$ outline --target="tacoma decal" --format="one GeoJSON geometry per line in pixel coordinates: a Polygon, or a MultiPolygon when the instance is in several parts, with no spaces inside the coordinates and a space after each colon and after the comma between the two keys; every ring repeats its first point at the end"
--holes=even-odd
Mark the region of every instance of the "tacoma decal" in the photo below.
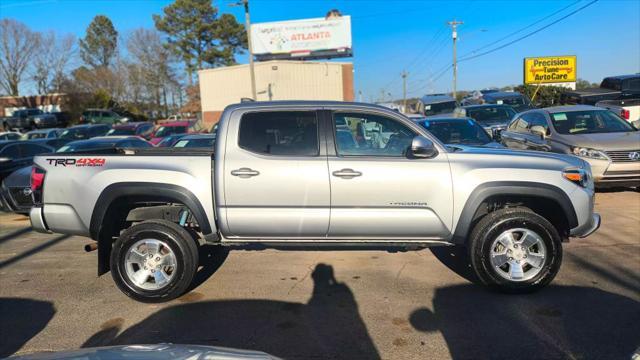
{"type": "Polygon", "coordinates": [[[76,159],[72,158],[62,159],[59,158],[55,159],[50,158],[45,160],[51,165],[56,166],[61,166],[68,167],[66,166],[77,167],[100,167],[104,165],[107,159],[101,158],[80,158],[76,159]]]}

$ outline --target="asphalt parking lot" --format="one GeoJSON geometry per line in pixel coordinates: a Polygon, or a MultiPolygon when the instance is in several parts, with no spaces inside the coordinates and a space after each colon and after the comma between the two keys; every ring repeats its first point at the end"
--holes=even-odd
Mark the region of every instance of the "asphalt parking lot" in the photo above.
{"type": "Polygon", "coordinates": [[[167,304],[145,304],[134,302],[117,290],[110,276],[96,277],[96,252],[84,253],[87,238],[40,234],[31,231],[27,217],[0,213],[0,356],[102,345],[165,342],[215,345],[261,350],[286,359],[332,358],[357,359],[474,358],[559,358],[628,359],[640,345],[640,191],[609,191],[596,194],[596,208],[603,216],[603,225],[597,233],[586,239],[576,239],[565,245],[564,265],[551,286],[535,294],[514,296],[491,293],[466,281],[466,269],[459,265],[460,254],[451,253],[450,249],[400,253],[373,251],[334,252],[330,251],[233,251],[229,253],[208,252],[212,257],[204,262],[193,291],[167,304]]]}

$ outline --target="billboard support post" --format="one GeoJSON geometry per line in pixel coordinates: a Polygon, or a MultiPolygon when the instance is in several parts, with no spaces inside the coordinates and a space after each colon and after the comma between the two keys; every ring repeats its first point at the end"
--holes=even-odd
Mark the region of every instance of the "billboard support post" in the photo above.
{"type": "Polygon", "coordinates": [[[252,99],[257,100],[256,86],[253,53],[252,49],[251,28],[249,6],[248,0],[243,0],[243,3],[245,11],[245,25],[247,34],[249,57],[249,65],[250,71],[251,85],[252,99]]]}

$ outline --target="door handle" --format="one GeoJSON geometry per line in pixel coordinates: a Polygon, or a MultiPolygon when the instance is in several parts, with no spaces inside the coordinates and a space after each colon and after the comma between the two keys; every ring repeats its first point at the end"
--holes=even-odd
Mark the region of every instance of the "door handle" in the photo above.
{"type": "Polygon", "coordinates": [[[240,177],[241,178],[248,178],[259,175],[259,171],[253,170],[249,168],[241,168],[239,169],[233,170],[231,171],[231,175],[240,177]]]}
{"type": "Polygon", "coordinates": [[[346,179],[350,179],[354,177],[360,176],[363,174],[362,173],[358,171],[354,171],[353,169],[346,168],[344,169],[339,170],[332,172],[333,177],[334,176],[339,177],[346,179]]]}

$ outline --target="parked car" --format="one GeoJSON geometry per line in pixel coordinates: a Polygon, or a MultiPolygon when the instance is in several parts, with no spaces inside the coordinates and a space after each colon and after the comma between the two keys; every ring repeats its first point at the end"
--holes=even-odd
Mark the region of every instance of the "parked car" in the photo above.
{"type": "Polygon", "coordinates": [[[527,96],[523,94],[516,92],[490,92],[483,95],[483,103],[488,104],[496,104],[501,105],[503,104],[511,106],[516,112],[520,112],[528,110],[533,108],[531,102],[527,96]]]}
{"type": "Polygon", "coordinates": [[[469,146],[498,148],[503,148],[503,145],[493,140],[488,134],[484,128],[471,118],[449,117],[444,117],[440,118],[432,118],[420,120],[417,122],[426,129],[443,143],[449,146],[469,146]]]}
{"type": "Polygon", "coordinates": [[[69,122],[70,118],[69,113],[65,112],[54,112],[50,113],[43,113],[29,116],[28,119],[30,124],[29,128],[35,129],[48,128],[55,128],[53,127],[63,128],[67,126],[69,122]]]}
{"type": "Polygon", "coordinates": [[[34,156],[38,154],[53,152],[52,148],[45,145],[32,143],[25,141],[0,141],[0,182],[7,176],[14,171],[21,168],[32,164],[34,156]]]}
{"type": "Polygon", "coordinates": [[[461,100],[461,106],[476,105],[483,104],[484,102],[483,97],[485,94],[499,92],[499,90],[497,89],[485,89],[477,91],[479,90],[474,91],[461,100]]]}
{"type": "Polygon", "coordinates": [[[89,152],[97,150],[101,150],[121,148],[148,148],[153,146],[149,142],[136,136],[102,136],[84,140],[73,141],[59,148],[55,153],[67,153],[80,151],[85,152],[89,152]]]}
{"type": "Polygon", "coordinates": [[[510,148],[531,150],[548,151],[575,155],[586,160],[590,165],[596,185],[640,186],[640,133],[627,122],[609,110],[586,105],[576,106],[563,106],[532,110],[519,114],[501,134],[503,144],[510,148]]]}
{"type": "Polygon", "coordinates": [[[617,114],[622,118],[626,120],[632,124],[636,129],[640,129],[640,99],[615,100],[605,100],[597,102],[595,106],[605,108],[617,114]]]}
{"type": "Polygon", "coordinates": [[[106,136],[117,136],[130,135],[139,136],[145,138],[149,138],[154,130],[154,124],[150,122],[128,122],[126,123],[113,125],[111,129],[106,133],[106,136]]]}
{"type": "Polygon", "coordinates": [[[30,108],[26,109],[22,109],[14,111],[11,116],[3,119],[3,127],[5,130],[18,129],[16,130],[28,129],[32,129],[34,126],[29,117],[34,115],[38,115],[43,114],[43,110],[36,108],[30,108]]]}
{"type": "Polygon", "coordinates": [[[162,138],[163,139],[154,146],[161,148],[166,147],[172,147],[182,138],[188,135],[189,134],[174,134],[176,135],[172,135],[162,138]]]}
{"type": "Polygon", "coordinates": [[[60,134],[59,138],[67,140],[76,140],[87,139],[99,136],[104,136],[111,128],[111,126],[104,124],[85,124],[83,125],[77,125],[66,129],[60,134]]]}
{"type": "Polygon", "coordinates": [[[444,94],[433,94],[424,96],[417,102],[417,108],[418,112],[427,116],[443,114],[448,114],[452,113],[457,106],[456,100],[452,97],[448,95],[444,94]]]}
{"type": "Polygon", "coordinates": [[[215,143],[216,138],[216,134],[196,134],[192,135],[187,135],[180,138],[173,146],[176,147],[183,147],[192,148],[196,147],[203,148],[210,148],[212,149],[215,143]]]}
{"type": "Polygon", "coordinates": [[[129,154],[107,156],[65,153],[36,157],[34,169],[34,198],[37,204],[29,213],[33,230],[87,236],[97,241],[98,275],[111,270],[114,281],[125,294],[139,301],[154,302],[168,301],[181,295],[190,287],[198,266],[198,243],[221,245],[255,244],[261,248],[286,247],[316,249],[325,245],[346,249],[351,246],[416,249],[431,246],[466,245],[470,258],[469,267],[484,285],[506,292],[531,292],[550,283],[561,267],[562,241],[572,237],[585,237],[598,229],[601,217],[593,212],[594,190],[588,163],[574,156],[467,147],[452,150],[419,125],[393,110],[375,105],[324,101],[293,101],[285,102],[247,102],[228,106],[222,113],[215,149],[145,149],[129,154]],[[337,131],[349,131],[356,143],[337,140],[337,131]]]}
{"type": "Polygon", "coordinates": [[[85,124],[106,124],[111,125],[120,123],[125,122],[130,119],[112,110],[106,109],[86,109],[82,114],[80,118],[80,123],[85,124]]]}
{"type": "Polygon", "coordinates": [[[600,101],[611,100],[640,99],[640,74],[613,76],[604,78],[599,87],[568,91],[563,94],[562,101],[566,104],[578,104],[593,105],[600,101]]]}
{"type": "Polygon", "coordinates": [[[62,133],[65,129],[55,128],[48,128],[50,129],[45,129],[33,130],[21,135],[21,139],[25,140],[42,139],[51,139],[58,138],[62,133]]]}
{"type": "Polygon", "coordinates": [[[20,139],[22,135],[21,133],[8,131],[9,132],[0,132],[0,141],[13,140],[18,140],[20,139]]]}
{"type": "Polygon", "coordinates": [[[177,121],[175,122],[166,122],[158,125],[151,135],[150,134],[149,140],[152,144],[156,145],[164,138],[171,135],[191,133],[196,133],[201,131],[202,129],[197,121],[177,121]]]}
{"type": "MultiPolygon", "coordinates": [[[[31,185],[30,180],[31,176],[32,166],[28,166],[15,171],[5,178],[0,187],[0,203],[5,211],[9,211],[22,214],[27,214],[33,205],[33,201],[31,195],[31,185]]],[[[61,147],[57,151],[53,148],[49,148],[50,152],[63,153],[71,153],[76,152],[89,153],[95,151],[100,153],[104,153],[117,148],[139,148],[152,147],[148,142],[134,136],[113,136],[111,137],[99,137],[86,140],[73,141],[61,147]]]]}
{"type": "Polygon", "coordinates": [[[499,137],[499,132],[505,129],[512,119],[516,114],[516,112],[510,105],[485,104],[480,105],[474,105],[459,107],[454,111],[454,117],[470,117],[480,124],[492,137],[499,137]]]}

